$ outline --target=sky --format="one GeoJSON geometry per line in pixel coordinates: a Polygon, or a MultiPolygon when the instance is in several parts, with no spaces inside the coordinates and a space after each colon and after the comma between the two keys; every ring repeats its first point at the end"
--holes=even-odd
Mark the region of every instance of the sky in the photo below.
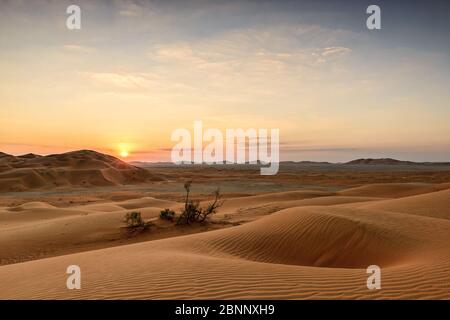
{"type": "Polygon", "coordinates": [[[446,1],[232,1],[42,1],[0,1],[0,151],[16,155],[28,153],[48,154],[83,149],[91,149],[121,157],[127,160],[170,161],[170,149],[177,143],[170,140],[171,133],[178,128],[193,130],[194,120],[201,120],[204,128],[280,129],[280,160],[346,161],[366,157],[378,158],[387,157],[418,161],[450,161],[450,3],[446,1]],[[81,30],[68,30],[66,7],[75,3],[81,7],[81,30]],[[366,9],[372,3],[381,7],[381,30],[368,30],[366,9]]]}

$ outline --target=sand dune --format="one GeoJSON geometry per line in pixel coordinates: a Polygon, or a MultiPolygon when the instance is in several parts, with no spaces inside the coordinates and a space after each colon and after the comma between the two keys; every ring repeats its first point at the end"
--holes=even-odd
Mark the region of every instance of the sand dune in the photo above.
{"type": "Polygon", "coordinates": [[[365,208],[376,210],[394,212],[398,212],[419,215],[438,218],[446,219],[450,220],[450,189],[445,189],[447,190],[438,191],[404,198],[380,201],[364,205],[365,208]]]}
{"type": "Polygon", "coordinates": [[[0,192],[13,191],[23,191],[43,189],[48,189],[58,187],[78,187],[109,186],[140,183],[152,181],[159,181],[163,179],[142,168],[135,167],[111,156],[93,151],[83,150],[61,154],[44,156],[32,155],[26,155],[17,157],[4,154],[0,158],[0,192]]]}
{"type": "MultiPolygon", "coordinates": [[[[323,195],[323,196],[294,200],[281,201],[268,195],[266,198],[258,203],[250,203],[243,200],[252,197],[247,197],[239,199],[240,207],[233,202],[238,199],[226,199],[223,208],[219,209],[216,217],[220,217],[232,222],[238,222],[251,221],[284,209],[296,207],[311,206],[334,206],[355,203],[379,200],[384,198],[350,196],[341,196],[337,195],[329,196],[323,195]]],[[[204,202],[206,205],[207,201],[204,202]]]]}
{"type": "MultiPolygon", "coordinates": [[[[33,259],[37,256],[46,256],[55,252],[65,252],[77,247],[89,244],[104,243],[123,238],[124,216],[127,210],[120,206],[112,203],[104,203],[70,207],[71,208],[58,208],[40,203],[28,203],[17,207],[7,208],[0,208],[0,260],[1,264],[33,259]]],[[[161,209],[155,207],[139,208],[144,219],[153,219],[158,217],[161,209]]]]}
{"type": "MultiPolygon", "coordinates": [[[[21,205],[4,208],[0,208],[0,260],[2,264],[32,259],[36,256],[45,256],[51,254],[52,250],[64,252],[69,248],[87,244],[100,242],[107,243],[113,239],[121,240],[121,229],[124,225],[123,217],[128,210],[139,211],[145,219],[155,219],[159,223],[158,217],[162,208],[171,208],[179,211],[183,205],[173,201],[163,200],[152,197],[144,197],[142,198],[111,202],[102,202],[72,206],[68,208],[59,208],[43,202],[29,202],[21,205]]],[[[214,220],[219,221],[223,220],[230,223],[240,223],[246,221],[252,221],[262,216],[290,207],[306,205],[311,205],[312,202],[301,202],[317,200],[313,204],[329,205],[339,203],[366,201],[371,198],[321,196],[328,193],[312,191],[277,193],[240,198],[227,199],[224,208],[220,209],[214,220]]]]}
{"type": "Polygon", "coordinates": [[[173,201],[162,200],[160,199],[156,199],[153,197],[142,197],[144,198],[126,200],[121,202],[115,203],[125,209],[134,209],[148,207],[154,207],[163,209],[165,208],[169,208],[174,206],[178,206],[180,204],[173,201]]]}
{"type": "MultiPolygon", "coordinates": [[[[450,220],[449,191],[443,186],[401,185],[378,185],[340,192],[336,195],[312,191],[288,192],[230,199],[222,212],[236,217],[247,209],[268,205],[286,207],[238,226],[218,230],[66,255],[14,264],[0,266],[0,298],[64,299],[77,298],[121,298],[171,299],[176,298],[250,299],[279,298],[283,299],[320,298],[371,299],[375,298],[410,299],[450,299],[449,271],[450,267],[450,220]],[[368,290],[366,286],[366,267],[374,263],[382,268],[382,290],[368,290]],[[80,265],[82,272],[82,290],[67,290],[65,269],[72,264],[80,265]],[[401,194],[416,194],[420,189],[423,194],[399,198],[401,194]],[[397,199],[384,199],[376,198],[382,195],[393,198],[394,193],[397,199]]],[[[35,202],[20,206],[20,210],[3,208],[0,213],[2,228],[0,243],[4,243],[19,235],[13,229],[18,228],[21,234],[33,234],[34,241],[68,241],[62,234],[66,232],[79,240],[113,230],[119,226],[123,207],[143,210],[148,217],[156,217],[159,208],[177,203],[147,197],[142,199],[74,207],[63,210],[35,202]],[[36,225],[21,220],[27,213],[40,214],[39,221],[46,221],[36,225]],[[61,238],[54,239],[54,229],[61,230],[61,238]],[[53,237],[45,237],[53,232],[53,237]]],[[[31,243],[17,243],[17,248],[31,243]]]]}
{"type": "Polygon", "coordinates": [[[330,192],[311,190],[301,190],[299,191],[279,192],[252,196],[242,197],[227,199],[224,203],[223,207],[221,208],[221,212],[232,212],[240,208],[247,208],[253,206],[260,206],[264,204],[285,201],[300,200],[333,195],[334,194],[330,192]]]}
{"type": "Polygon", "coordinates": [[[56,207],[44,202],[28,202],[21,205],[13,207],[7,208],[8,211],[20,211],[34,209],[52,209],[56,207]]]}
{"type": "Polygon", "coordinates": [[[382,197],[387,198],[396,198],[403,197],[431,192],[448,189],[450,188],[450,184],[446,183],[439,184],[417,183],[379,183],[375,184],[369,184],[358,187],[346,189],[337,193],[341,195],[352,196],[382,197]]]}

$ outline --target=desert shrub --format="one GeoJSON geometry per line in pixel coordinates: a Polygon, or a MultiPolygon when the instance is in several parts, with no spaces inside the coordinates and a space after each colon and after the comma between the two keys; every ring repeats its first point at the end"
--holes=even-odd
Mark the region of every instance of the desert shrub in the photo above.
{"type": "Polygon", "coordinates": [[[196,219],[200,222],[204,221],[210,214],[216,213],[217,209],[221,206],[222,206],[223,202],[224,201],[220,200],[221,196],[220,191],[221,190],[217,189],[213,192],[214,199],[213,202],[208,205],[206,209],[204,209],[200,210],[196,219]]]}
{"type": "Polygon", "coordinates": [[[185,204],[185,208],[184,209],[180,215],[177,221],[177,224],[189,224],[193,222],[196,222],[196,218],[198,214],[201,210],[199,201],[188,200],[185,204]]]}
{"type": "Polygon", "coordinates": [[[175,216],[175,212],[173,210],[167,209],[165,209],[160,212],[160,219],[166,220],[173,221],[175,216]]]}
{"type": "Polygon", "coordinates": [[[224,202],[220,200],[221,196],[218,188],[213,194],[214,196],[214,201],[205,208],[201,208],[199,201],[189,200],[190,188],[192,183],[193,182],[189,181],[185,183],[184,187],[186,191],[185,204],[184,209],[177,220],[177,224],[190,224],[196,222],[201,222],[205,221],[208,216],[216,212],[216,211],[224,202]]]}
{"type": "Polygon", "coordinates": [[[133,229],[139,229],[144,230],[150,227],[151,223],[152,222],[147,222],[143,220],[140,212],[138,212],[134,211],[134,212],[127,213],[125,216],[125,221],[127,225],[128,228],[133,229]]]}

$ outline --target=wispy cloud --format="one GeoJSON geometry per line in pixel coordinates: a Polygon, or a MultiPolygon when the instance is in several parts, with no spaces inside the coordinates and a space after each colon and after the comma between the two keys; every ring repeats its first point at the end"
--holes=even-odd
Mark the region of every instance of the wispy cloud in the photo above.
{"type": "Polygon", "coordinates": [[[147,88],[151,87],[157,83],[155,76],[147,73],[125,73],[103,72],[82,72],[79,74],[87,78],[97,85],[104,85],[110,87],[115,87],[125,89],[132,89],[147,88]]]}
{"type": "Polygon", "coordinates": [[[141,15],[143,11],[143,9],[138,3],[131,1],[126,1],[124,2],[120,2],[119,12],[118,12],[120,16],[128,17],[132,18],[137,17],[141,15]]]}
{"type": "MultiPolygon", "coordinates": [[[[159,44],[152,47],[148,54],[149,58],[160,62],[188,64],[196,68],[202,68],[218,66],[227,66],[231,69],[236,69],[245,66],[258,66],[262,69],[276,65],[294,67],[304,65],[313,66],[318,62],[317,57],[339,58],[351,53],[351,49],[343,46],[323,47],[316,42],[309,45],[304,45],[301,40],[306,31],[297,25],[282,27],[272,27],[253,29],[234,30],[211,38],[194,40],[189,42],[178,42],[159,44]]],[[[310,33],[314,33],[319,37],[323,37],[325,30],[317,27],[307,29],[310,33]]]]}
{"type": "Polygon", "coordinates": [[[317,74],[326,69],[329,76],[340,70],[333,67],[344,62],[344,58],[353,52],[350,48],[342,46],[324,47],[315,41],[308,41],[306,46],[301,40],[306,37],[311,38],[313,33],[322,38],[330,36],[320,27],[303,28],[297,25],[280,27],[264,27],[233,30],[210,37],[197,39],[190,41],[178,41],[155,44],[148,50],[147,54],[152,64],[157,66],[154,71],[164,73],[164,77],[173,83],[205,88],[216,94],[232,94],[236,97],[254,96],[259,95],[260,97],[292,95],[300,87],[307,88],[310,82],[317,78],[317,74]]]}
{"type": "Polygon", "coordinates": [[[351,52],[351,50],[350,48],[342,47],[326,47],[328,48],[323,48],[321,55],[324,56],[340,56],[351,52]]]}
{"type": "Polygon", "coordinates": [[[66,44],[62,46],[63,50],[70,52],[79,53],[90,53],[95,51],[95,48],[82,45],[74,44],[66,44]]]}

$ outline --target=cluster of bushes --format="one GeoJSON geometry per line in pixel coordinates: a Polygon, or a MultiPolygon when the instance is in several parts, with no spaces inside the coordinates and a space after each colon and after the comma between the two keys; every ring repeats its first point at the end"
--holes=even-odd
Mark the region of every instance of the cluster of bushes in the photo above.
{"type": "MultiPolygon", "coordinates": [[[[215,199],[211,203],[205,208],[200,207],[200,202],[198,201],[189,199],[191,185],[193,181],[187,181],[184,185],[186,192],[185,203],[183,211],[180,214],[176,222],[177,225],[185,224],[189,224],[198,222],[202,222],[206,220],[208,216],[216,212],[217,210],[224,202],[220,200],[221,196],[218,188],[213,194],[215,199]]],[[[175,211],[168,209],[163,209],[160,214],[160,218],[167,220],[174,221],[175,217],[175,211]]]]}
{"type": "MultiPolygon", "coordinates": [[[[179,225],[204,222],[209,216],[217,211],[217,210],[223,203],[219,189],[215,190],[213,194],[214,198],[212,203],[209,204],[206,208],[202,208],[199,201],[189,199],[192,181],[189,181],[184,184],[184,189],[186,190],[186,194],[184,208],[176,220],[176,224],[179,225]]],[[[148,221],[144,221],[140,212],[135,211],[125,214],[125,223],[127,224],[127,228],[133,232],[138,232],[146,230],[153,224],[148,221]]],[[[175,211],[169,209],[165,209],[160,212],[160,219],[166,220],[174,222],[176,215],[175,211]]]]}

